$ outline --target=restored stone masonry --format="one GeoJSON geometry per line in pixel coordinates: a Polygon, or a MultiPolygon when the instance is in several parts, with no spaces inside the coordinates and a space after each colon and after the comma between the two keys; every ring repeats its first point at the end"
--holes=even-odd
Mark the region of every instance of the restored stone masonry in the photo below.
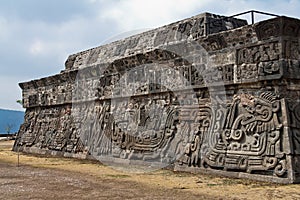
{"type": "Polygon", "coordinates": [[[184,20],[69,56],[62,72],[56,75],[19,84],[23,91],[23,105],[26,109],[25,120],[19,131],[14,147],[16,151],[94,159],[106,162],[129,164],[146,163],[165,166],[172,166],[174,170],[209,173],[283,183],[300,183],[300,39],[300,20],[286,17],[278,17],[250,25],[246,21],[235,18],[226,18],[208,13],[204,13],[184,20]]]}

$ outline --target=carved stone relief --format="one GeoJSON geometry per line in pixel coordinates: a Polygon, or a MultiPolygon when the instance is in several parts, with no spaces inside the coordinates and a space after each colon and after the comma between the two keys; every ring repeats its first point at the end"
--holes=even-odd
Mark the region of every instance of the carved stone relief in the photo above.
{"type": "Polygon", "coordinates": [[[253,46],[237,50],[237,82],[249,82],[258,79],[264,79],[273,78],[274,75],[278,75],[279,78],[282,74],[281,63],[279,60],[281,51],[280,50],[280,44],[277,42],[273,42],[264,44],[257,46],[253,46]]]}
{"type": "Polygon", "coordinates": [[[241,94],[234,97],[225,117],[224,129],[219,132],[212,131],[208,137],[213,138],[217,137],[212,149],[207,152],[202,164],[204,167],[219,168],[229,170],[237,170],[246,171],[249,173],[264,173],[268,171],[279,177],[287,175],[286,160],[285,161],[286,156],[281,147],[281,138],[283,134],[283,126],[280,118],[281,114],[281,102],[276,96],[271,93],[266,92],[257,97],[247,94],[241,94]]]}
{"type": "Polygon", "coordinates": [[[19,131],[14,150],[98,159],[106,157],[113,161],[129,163],[133,161],[143,161],[168,164],[179,170],[217,172],[232,176],[242,176],[262,180],[267,179],[276,182],[285,183],[300,182],[300,148],[300,105],[298,101],[300,93],[299,81],[300,75],[299,20],[281,17],[242,27],[246,21],[230,18],[226,19],[221,16],[206,14],[201,15],[108,44],[69,56],[65,70],[56,75],[19,84],[23,91],[23,104],[26,109],[25,119],[19,131]],[[188,42],[194,42],[189,47],[188,42]]]}

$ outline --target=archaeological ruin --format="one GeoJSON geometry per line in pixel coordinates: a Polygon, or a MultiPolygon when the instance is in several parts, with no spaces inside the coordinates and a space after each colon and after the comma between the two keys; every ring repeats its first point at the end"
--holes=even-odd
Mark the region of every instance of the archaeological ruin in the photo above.
{"type": "Polygon", "coordinates": [[[266,20],[251,24],[236,17],[227,17],[206,13],[199,15],[158,28],[141,33],[69,56],[65,63],[65,68],[59,74],[19,84],[23,92],[23,105],[26,109],[25,120],[18,133],[13,149],[15,151],[88,159],[95,159],[107,164],[116,163],[123,165],[138,165],[162,167],[168,167],[174,170],[198,173],[211,173],[220,175],[282,183],[300,183],[300,20],[284,16],[272,17],[266,20]]]}

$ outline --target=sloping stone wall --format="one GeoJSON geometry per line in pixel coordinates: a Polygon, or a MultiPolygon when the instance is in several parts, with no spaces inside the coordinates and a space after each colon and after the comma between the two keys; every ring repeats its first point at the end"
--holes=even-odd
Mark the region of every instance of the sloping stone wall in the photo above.
{"type": "Polygon", "coordinates": [[[131,163],[163,167],[171,165],[175,170],[212,173],[284,183],[299,183],[300,123],[299,85],[300,53],[299,41],[300,31],[300,20],[280,16],[252,25],[246,25],[245,21],[231,18],[224,20],[219,16],[206,13],[118,41],[69,56],[65,70],[57,75],[19,84],[23,91],[23,102],[26,109],[25,122],[21,127],[14,148],[26,152],[96,159],[109,163],[131,163]]]}

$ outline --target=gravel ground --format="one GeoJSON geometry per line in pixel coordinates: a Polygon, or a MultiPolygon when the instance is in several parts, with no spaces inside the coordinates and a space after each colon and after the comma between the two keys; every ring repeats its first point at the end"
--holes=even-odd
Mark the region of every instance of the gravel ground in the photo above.
{"type": "Polygon", "coordinates": [[[300,185],[283,185],[245,180],[225,178],[200,174],[178,173],[167,170],[160,170],[142,174],[138,174],[119,171],[92,161],[61,158],[45,156],[39,156],[24,154],[20,154],[20,166],[17,165],[17,153],[11,151],[13,141],[0,141],[0,200],[54,199],[57,200],[69,199],[73,200],[80,199],[182,199],[186,200],[189,199],[253,199],[257,200],[282,199],[287,199],[296,200],[300,199],[300,185]]]}
{"type": "Polygon", "coordinates": [[[209,196],[192,194],[181,190],[174,190],[162,188],[154,188],[137,183],[132,181],[118,180],[118,178],[103,178],[99,179],[89,175],[85,175],[81,173],[77,173],[52,169],[37,168],[29,166],[24,166],[18,167],[5,163],[0,163],[0,199],[6,200],[23,199],[73,199],[215,199],[209,196]]]}

